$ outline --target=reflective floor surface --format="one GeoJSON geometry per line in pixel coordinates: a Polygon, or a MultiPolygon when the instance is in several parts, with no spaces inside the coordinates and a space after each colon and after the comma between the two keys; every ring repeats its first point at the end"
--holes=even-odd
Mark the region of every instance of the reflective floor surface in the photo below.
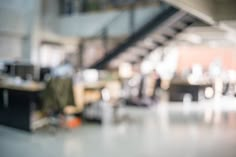
{"type": "Polygon", "coordinates": [[[236,157],[236,98],[223,98],[221,99],[204,101],[200,103],[162,103],[149,109],[141,108],[124,108],[120,110],[119,122],[117,124],[100,126],[95,124],[85,124],[76,129],[70,130],[58,130],[55,135],[44,131],[40,131],[33,134],[29,134],[21,131],[4,127],[0,127],[0,157],[53,157],[119,157],[123,156],[128,157],[214,157],[236,157]]]}

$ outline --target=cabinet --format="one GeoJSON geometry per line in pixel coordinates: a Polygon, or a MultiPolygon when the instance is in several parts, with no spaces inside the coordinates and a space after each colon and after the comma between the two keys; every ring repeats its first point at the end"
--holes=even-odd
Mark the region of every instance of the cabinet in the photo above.
{"type": "Polygon", "coordinates": [[[0,86],[0,124],[4,125],[23,130],[28,131],[32,131],[32,116],[33,112],[40,104],[40,95],[42,88],[31,90],[23,88],[22,89],[18,88],[14,88],[5,86],[0,86]]]}

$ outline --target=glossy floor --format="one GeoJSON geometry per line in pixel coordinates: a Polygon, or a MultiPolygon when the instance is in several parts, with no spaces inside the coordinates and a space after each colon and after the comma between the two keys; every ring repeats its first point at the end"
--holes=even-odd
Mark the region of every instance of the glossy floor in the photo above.
{"type": "Polygon", "coordinates": [[[79,157],[119,157],[123,156],[132,157],[218,157],[236,157],[236,98],[223,98],[221,99],[202,102],[197,104],[193,103],[177,104],[179,103],[162,103],[155,107],[148,109],[141,109],[127,108],[120,111],[121,115],[118,124],[101,126],[93,124],[85,124],[79,128],[72,130],[58,130],[56,134],[51,134],[48,132],[43,131],[30,134],[16,130],[4,127],[0,127],[0,157],[14,157],[18,156],[27,157],[79,157]]]}

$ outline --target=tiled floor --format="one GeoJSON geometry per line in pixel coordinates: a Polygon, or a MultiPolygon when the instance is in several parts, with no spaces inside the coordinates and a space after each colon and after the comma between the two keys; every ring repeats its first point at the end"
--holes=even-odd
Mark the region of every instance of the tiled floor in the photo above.
{"type": "Polygon", "coordinates": [[[119,157],[123,156],[128,157],[213,157],[236,157],[236,99],[232,98],[226,98],[222,99],[202,102],[198,104],[190,103],[192,104],[170,104],[164,103],[150,109],[137,109],[129,108],[123,110],[123,115],[127,115],[119,124],[113,125],[101,126],[93,124],[86,124],[74,130],[62,130],[53,135],[47,132],[39,132],[31,134],[4,127],[0,127],[0,157],[54,157],[119,157]]]}

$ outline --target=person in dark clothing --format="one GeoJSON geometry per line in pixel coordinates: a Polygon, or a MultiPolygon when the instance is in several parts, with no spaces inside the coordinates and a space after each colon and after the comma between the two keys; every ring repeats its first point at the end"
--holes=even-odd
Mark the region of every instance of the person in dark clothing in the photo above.
{"type": "Polygon", "coordinates": [[[155,71],[154,70],[155,79],[156,79],[154,88],[152,98],[153,101],[157,96],[156,95],[156,92],[160,90],[161,88],[161,83],[162,81],[160,75],[155,71]]]}

